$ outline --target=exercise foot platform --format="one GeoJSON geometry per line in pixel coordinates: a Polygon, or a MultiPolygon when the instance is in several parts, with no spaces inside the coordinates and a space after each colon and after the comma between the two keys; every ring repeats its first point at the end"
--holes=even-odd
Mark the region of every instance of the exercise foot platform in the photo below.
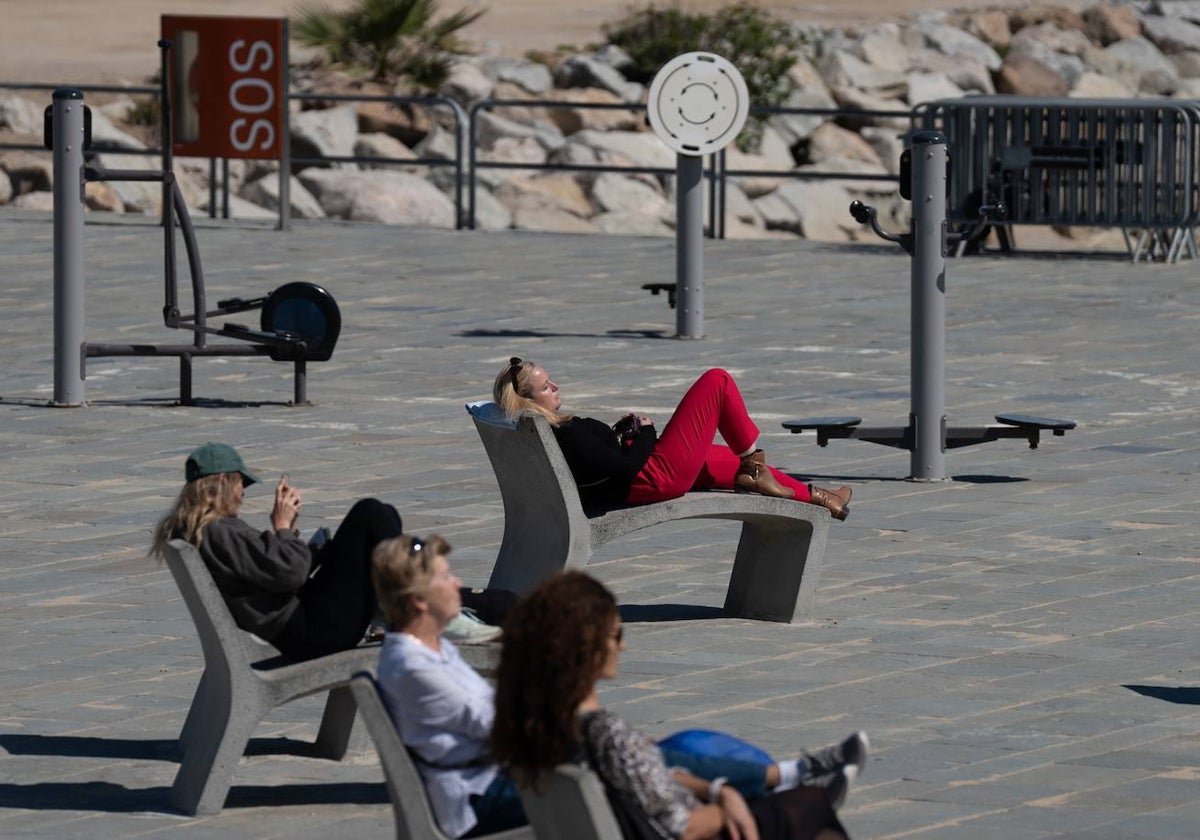
{"type": "MultiPolygon", "coordinates": [[[[901,235],[881,229],[875,209],[856,200],[849,207],[851,215],[861,224],[868,224],[880,238],[899,244],[911,256],[911,409],[906,426],[862,426],[858,416],[824,416],[786,421],[781,425],[793,433],[815,430],[818,444],[825,447],[830,439],[856,439],[909,451],[912,480],[945,480],[945,451],[1008,438],[1024,439],[1036,450],[1044,431],[1060,437],[1077,425],[1071,420],[1010,413],[994,415],[998,425],[974,426],[947,426],[945,403],[945,321],[946,257],[950,248],[975,234],[971,229],[951,237],[946,226],[947,163],[946,138],[937,132],[925,131],[913,134],[900,162],[900,195],[909,201],[916,194],[910,231],[901,235]]],[[[1005,215],[1004,205],[980,207],[980,223],[1005,215]]]]}
{"type": "MultiPolygon", "coordinates": [[[[994,417],[999,425],[977,426],[947,426],[944,431],[945,449],[953,449],[1006,438],[1025,438],[1031,449],[1037,449],[1042,431],[1049,431],[1055,436],[1064,436],[1067,431],[1076,428],[1075,421],[1020,414],[1001,414],[994,417]]],[[[824,447],[830,439],[855,439],[907,450],[912,450],[913,436],[912,427],[874,427],[860,428],[861,417],[817,417],[785,421],[781,426],[795,434],[811,430],[816,432],[818,445],[824,447]]]]}

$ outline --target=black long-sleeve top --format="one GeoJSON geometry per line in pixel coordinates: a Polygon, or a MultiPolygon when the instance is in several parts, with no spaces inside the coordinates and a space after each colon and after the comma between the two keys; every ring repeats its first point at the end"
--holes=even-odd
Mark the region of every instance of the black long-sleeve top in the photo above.
{"type": "Polygon", "coordinates": [[[657,438],[657,433],[653,426],[644,426],[631,445],[622,447],[612,427],[594,418],[574,417],[553,430],[578,487],[582,503],[588,508],[611,507],[626,504],[632,482],[652,452],[657,438]]]}

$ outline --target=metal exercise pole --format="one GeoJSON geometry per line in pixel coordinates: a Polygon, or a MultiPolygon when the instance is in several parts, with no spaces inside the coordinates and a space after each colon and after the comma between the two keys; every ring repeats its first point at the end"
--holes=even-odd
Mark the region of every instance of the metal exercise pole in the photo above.
{"type": "Polygon", "coordinates": [[[937,132],[925,131],[911,135],[914,248],[911,263],[911,405],[910,426],[913,431],[911,458],[911,478],[935,480],[945,478],[945,310],[946,174],[947,154],[946,137],[937,132]]]}
{"type": "Polygon", "coordinates": [[[54,385],[53,406],[80,406],[85,400],[83,369],[85,348],[83,243],[84,217],[83,177],[84,111],[83,92],[73,88],[60,88],[53,92],[52,119],[53,170],[54,308],[54,385]]]}
{"type": "Polygon", "coordinates": [[[677,196],[676,237],[677,241],[676,266],[676,329],[678,338],[698,339],[704,336],[703,261],[703,157],[677,154],[677,196]]]}

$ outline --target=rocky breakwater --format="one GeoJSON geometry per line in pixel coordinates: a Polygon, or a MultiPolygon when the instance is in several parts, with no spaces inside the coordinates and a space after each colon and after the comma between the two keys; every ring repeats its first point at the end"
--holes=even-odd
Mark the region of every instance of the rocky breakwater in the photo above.
{"type": "MultiPolygon", "coordinates": [[[[932,12],[860,29],[811,30],[807,49],[789,72],[796,86],[789,107],[845,109],[842,116],[776,115],[767,122],[756,152],[728,151],[728,168],[785,173],[815,171],[881,176],[880,181],[798,180],[769,175],[731,178],[727,194],[726,232],[729,237],[794,237],[840,242],[869,235],[845,211],[855,197],[875,204],[890,227],[907,226],[909,206],[885,177],[896,173],[907,120],[901,116],[872,117],[852,111],[905,111],[922,102],[984,92],[1052,97],[1200,97],[1200,0],[1155,0],[1075,8],[1050,4],[964,13],[932,12]]],[[[611,45],[595,52],[564,55],[550,65],[496,56],[461,57],[440,93],[467,108],[483,100],[510,100],[516,103],[479,111],[475,130],[480,162],[568,166],[596,164],[674,169],[674,155],[653,136],[640,112],[586,105],[617,106],[645,101],[646,89],[624,77],[629,58],[611,45]],[[551,99],[556,107],[523,103],[551,99]]],[[[296,166],[289,186],[292,216],[448,227],[455,225],[453,168],[406,164],[417,159],[452,161],[457,153],[454,123],[445,108],[312,100],[292,101],[291,140],[294,158],[357,157],[375,161],[296,166]]],[[[674,223],[673,176],[480,167],[477,174],[476,223],[479,228],[668,235],[674,223]]],[[[0,156],[0,202],[27,208],[51,208],[49,155],[10,151],[0,156]]],[[[122,123],[134,103],[120,100],[95,109],[94,143],[99,165],[114,168],[154,168],[157,159],[127,154],[145,145],[122,123]]],[[[271,218],[279,209],[278,171],[271,162],[232,161],[230,206],[232,216],[271,218]]],[[[92,211],[158,214],[159,190],[152,184],[89,184],[86,203],[92,211]]],[[[302,93],[393,95],[393,91],[334,72],[296,66],[292,86],[302,93]]],[[[18,96],[0,94],[0,134],[40,139],[42,105],[18,96]]],[[[180,160],[179,177],[189,206],[206,211],[208,161],[180,160]]]]}

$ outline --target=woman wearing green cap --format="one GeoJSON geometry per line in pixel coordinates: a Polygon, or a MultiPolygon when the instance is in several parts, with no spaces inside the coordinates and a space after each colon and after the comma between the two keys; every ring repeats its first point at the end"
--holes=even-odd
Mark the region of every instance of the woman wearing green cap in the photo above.
{"type": "Polygon", "coordinates": [[[240,519],[244,488],[260,480],[246,468],[235,448],[223,443],[205,443],[190,454],[185,467],[186,483],[173,507],[155,528],[151,554],[161,556],[167,542],[178,537],[196,546],[239,626],[271,643],[291,659],[309,659],[354,647],[362,638],[377,608],[371,581],[371,555],[377,543],[402,534],[402,519],[395,507],[371,498],[360,500],[351,508],[334,536],[318,550],[311,549],[294,527],[301,508],[300,492],[289,484],[285,474],[276,485],[270,530],[259,531],[240,519]]]}

